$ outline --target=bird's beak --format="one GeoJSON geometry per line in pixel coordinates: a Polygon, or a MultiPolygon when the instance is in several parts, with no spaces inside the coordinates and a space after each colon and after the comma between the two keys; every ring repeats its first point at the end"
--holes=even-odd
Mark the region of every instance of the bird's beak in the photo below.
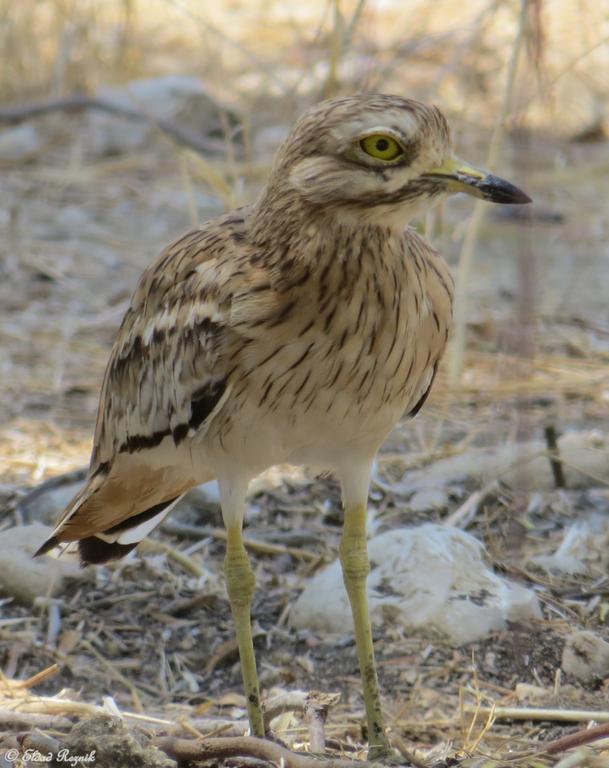
{"type": "Polygon", "coordinates": [[[461,192],[492,202],[502,204],[524,204],[532,202],[531,198],[521,190],[506,180],[469,166],[458,158],[450,157],[441,165],[422,175],[423,178],[441,181],[446,185],[447,191],[454,193],[461,192]]]}

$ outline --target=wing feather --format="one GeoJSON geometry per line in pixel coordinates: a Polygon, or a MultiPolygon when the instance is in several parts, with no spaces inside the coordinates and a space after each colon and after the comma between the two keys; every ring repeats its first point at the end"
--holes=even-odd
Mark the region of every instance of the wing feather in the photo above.
{"type": "Polygon", "coordinates": [[[233,259],[227,259],[232,246],[216,222],[214,227],[205,227],[189,232],[169,246],[143,274],[122,324],[105,373],[96,426],[91,469],[111,462],[120,453],[132,453],[157,446],[169,436],[177,446],[191,429],[202,430],[222,398],[228,384],[227,350],[235,344],[235,334],[231,326],[231,294],[228,285],[233,259]]]}
{"type": "Polygon", "coordinates": [[[204,432],[231,392],[230,378],[241,351],[247,347],[244,318],[253,322],[273,311],[273,291],[256,290],[258,285],[268,289],[268,275],[252,263],[245,237],[234,237],[235,232],[245,228],[245,215],[233,214],[188,232],[168,246],[142,275],[122,323],[105,372],[100,399],[88,482],[63,513],[51,538],[39,551],[47,551],[60,541],[72,541],[138,525],[194,485],[211,478],[202,467],[195,478],[193,469],[180,460],[179,445],[189,434],[204,432]]]}

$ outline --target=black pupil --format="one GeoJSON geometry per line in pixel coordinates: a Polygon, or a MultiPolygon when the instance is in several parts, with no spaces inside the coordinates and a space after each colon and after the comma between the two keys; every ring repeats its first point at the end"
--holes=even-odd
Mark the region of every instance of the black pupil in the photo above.
{"type": "Polygon", "coordinates": [[[389,149],[389,143],[387,139],[383,138],[376,140],[376,147],[377,151],[382,152],[383,152],[389,149]]]}

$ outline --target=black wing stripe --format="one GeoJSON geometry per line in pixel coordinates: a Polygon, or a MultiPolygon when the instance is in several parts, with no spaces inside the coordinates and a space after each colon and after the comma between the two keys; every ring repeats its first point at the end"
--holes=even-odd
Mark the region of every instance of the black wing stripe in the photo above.
{"type": "Polygon", "coordinates": [[[121,533],[132,529],[140,525],[158,515],[165,509],[176,501],[177,496],[169,500],[155,505],[122,521],[103,532],[106,535],[121,533]]]}
{"type": "Polygon", "coordinates": [[[199,428],[210,415],[221,398],[226,388],[227,380],[226,378],[208,384],[196,390],[191,399],[189,421],[178,425],[172,429],[159,430],[149,435],[131,435],[119,448],[119,453],[133,453],[141,450],[153,448],[160,444],[166,437],[172,436],[176,446],[180,444],[188,434],[189,430],[199,428]]]}
{"type": "Polygon", "coordinates": [[[437,363],[434,367],[431,379],[428,387],[421,397],[419,399],[413,408],[409,411],[408,415],[411,419],[416,416],[423,406],[427,399],[431,390],[436,375],[437,369],[437,363]]]}
{"type": "Polygon", "coordinates": [[[191,415],[188,426],[193,429],[197,429],[208,417],[212,412],[222,396],[226,388],[227,380],[223,379],[209,383],[195,392],[191,401],[191,415]]]}

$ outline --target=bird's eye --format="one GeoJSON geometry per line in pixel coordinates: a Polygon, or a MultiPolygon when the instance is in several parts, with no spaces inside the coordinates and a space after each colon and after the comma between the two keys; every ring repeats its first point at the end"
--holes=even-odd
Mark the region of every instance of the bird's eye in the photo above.
{"type": "Polygon", "coordinates": [[[403,154],[403,150],[399,143],[391,136],[382,134],[374,134],[364,138],[360,142],[360,146],[363,151],[371,157],[387,161],[391,161],[403,154]]]}

